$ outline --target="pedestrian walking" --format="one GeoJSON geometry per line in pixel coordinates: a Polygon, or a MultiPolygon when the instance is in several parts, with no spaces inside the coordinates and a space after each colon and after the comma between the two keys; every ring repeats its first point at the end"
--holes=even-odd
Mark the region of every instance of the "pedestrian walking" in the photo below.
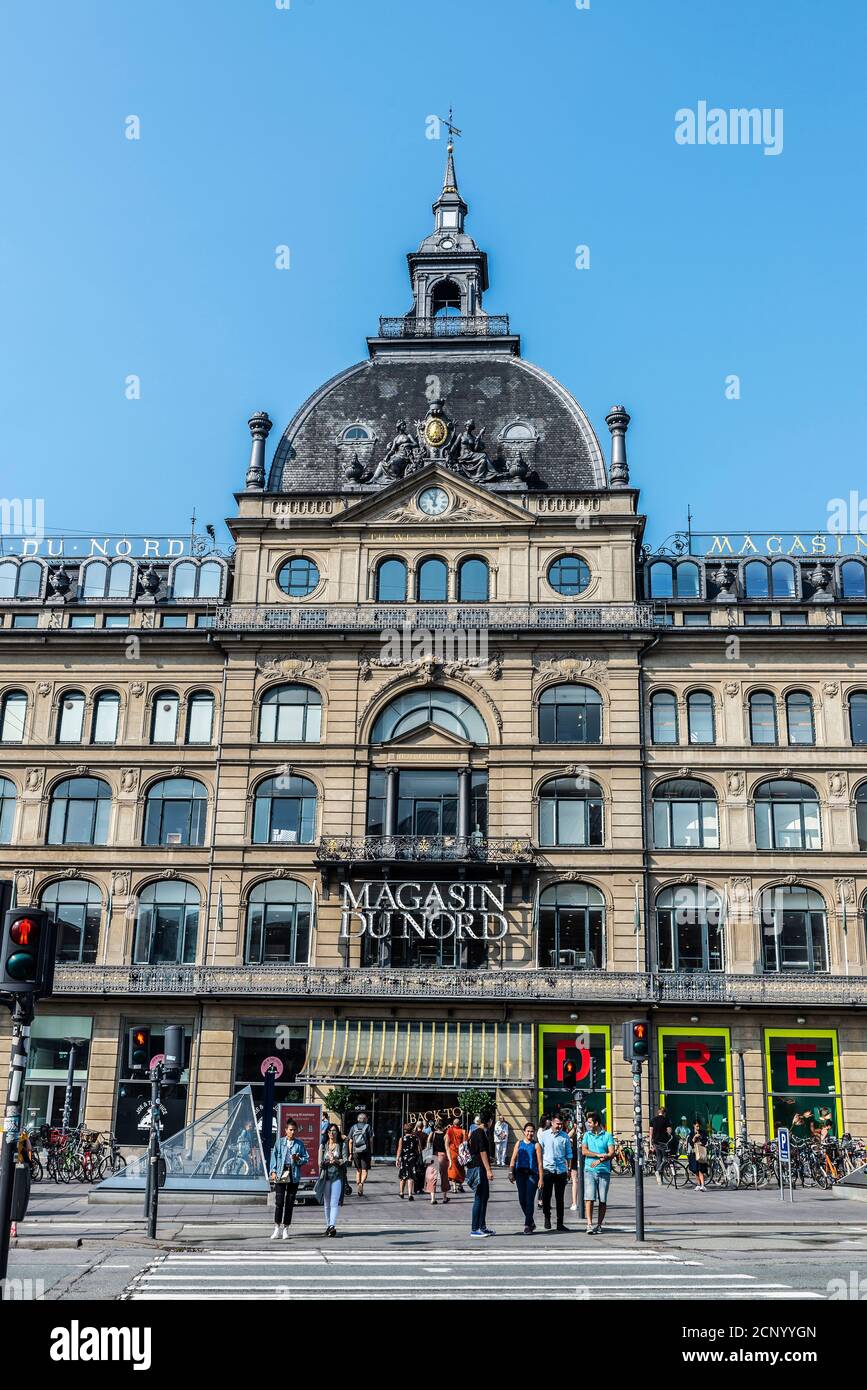
{"type": "Polygon", "coordinates": [[[417,1147],[417,1161],[414,1176],[414,1195],[420,1195],[424,1193],[425,1171],[425,1163],[422,1156],[427,1146],[427,1137],[423,1119],[419,1119],[416,1123],[414,1129],[417,1147]]]}
{"type": "Polygon", "coordinates": [[[425,1191],[429,1194],[431,1204],[437,1204],[437,1190],[442,1191],[442,1203],[448,1203],[449,1197],[448,1162],[444,1132],[440,1123],[435,1122],[424,1157],[426,1161],[425,1180],[425,1191]]]}
{"type": "Polygon", "coordinates": [[[700,1121],[696,1120],[688,1140],[688,1165],[696,1180],[696,1191],[706,1192],[705,1180],[708,1173],[708,1136],[700,1121]]]}
{"type": "Polygon", "coordinates": [[[599,1112],[591,1111],[587,1114],[587,1130],[583,1135],[581,1148],[584,1164],[586,1234],[601,1234],[607,1207],[607,1201],[611,1175],[611,1161],[615,1152],[615,1143],[613,1135],[603,1127],[599,1112]],[[598,1202],[598,1217],[595,1226],[593,1218],[594,1202],[598,1202]]]}
{"type": "Polygon", "coordinates": [[[516,1184],[520,1204],[524,1217],[524,1225],[523,1234],[531,1234],[536,1230],[535,1213],[535,1198],[541,1182],[542,1162],[542,1151],[537,1139],[536,1128],[531,1122],[524,1126],[522,1139],[516,1141],[511,1157],[509,1178],[516,1184]]]}
{"type": "Polygon", "coordinates": [[[348,1137],[350,1158],[356,1173],[356,1191],[358,1197],[363,1197],[365,1181],[370,1170],[372,1158],[372,1132],[365,1110],[358,1113],[356,1122],[351,1126],[348,1137]]]}
{"type": "Polygon", "coordinates": [[[553,1115],[549,1129],[542,1132],[538,1136],[542,1157],[542,1202],[545,1230],[551,1230],[551,1201],[553,1193],[556,1207],[556,1232],[567,1231],[564,1221],[564,1196],[567,1185],[572,1148],[571,1142],[563,1129],[561,1116],[553,1115]]]}
{"type": "Polygon", "coordinates": [[[570,1211],[574,1212],[578,1210],[578,1197],[579,1193],[578,1174],[578,1165],[581,1137],[578,1132],[577,1121],[574,1115],[567,1126],[567,1132],[572,1148],[569,1173],[571,1189],[571,1200],[570,1211]]]}
{"type": "Polygon", "coordinates": [[[420,1154],[416,1129],[412,1122],[406,1122],[404,1126],[403,1133],[399,1141],[395,1160],[399,1179],[399,1194],[402,1201],[406,1195],[409,1201],[414,1201],[415,1177],[420,1158],[420,1154]]]}
{"type": "Polygon", "coordinates": [[[670,1156],[670,1146],[672,1134],[672,1125],[664,1106],[660,1106],[656,1115],[651,1119],[650,1140],[655,1157],[655,1175],[657,1184],[661,1185],[662,1181],[661,1172],[670,1156]]]}
{"type": "Polygon", "coordinates": [[[446,1147],[449,1162],[448,1167],[448,1174],[452,1192],[463,1192],[464,1188],[465,1169],[460,1159],[461,1146],[467,1141],[468,1135],[456,1117],[451,1123],[445,1132],[446,1147]]]}
{"type": "Polygon", "coordinates": [[[297,1137],[297,1126],[295,1121],[288,1117],[284,1126],[284,1136],[278,1139],[272,1152],[270,1179],[274,1185],[275,1199],[275,1226],[270,1239],[287,1239],[301,1176],[301,1167],[309,1161],[309,1154],[303,1141],[297,1137]]]}
{"type": "Polygon", "coordinates": [[[495,1146],[495,1159],[497,1166],[505,1166],[507,1158],[507,1150],[509,1135],[509,1125],[502,1117],[498,1117],[494,1127],[493,1135],[495,1146]]]}
{"type": "Polygon", "coordinates": [[[314,1190],[316,1198],[324,1207],[326,1224],[325,1236],[336,1237],[338,1213],[344,1187],[349,1159],[348,1145],[336,1123],[331,1123],[327,1128],[323,1142],[320,1147],[319,1160],[320,1171],[314,1190]]]}
{"type": "Polygon", "coordinates": [[[477,1238],[486,1238],[495,1234],[486,1226],[486,1214],[490,1191],[490,1184],[493,1178],[489,1132],[491,1124],[490,1118],[479,1116],[479,1121],[472,1130],[469,1136],[469,1157],[466,1180],[474,1194],[470,1236],[477,1238]]]}

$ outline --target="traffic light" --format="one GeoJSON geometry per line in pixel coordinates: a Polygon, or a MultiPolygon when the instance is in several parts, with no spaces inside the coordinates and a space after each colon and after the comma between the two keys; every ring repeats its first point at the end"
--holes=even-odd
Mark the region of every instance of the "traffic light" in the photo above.
{"type": "Polygon", "coordinates": [[[142,1073],[147,1072],[151,1053],[151,1038],[150,1029],[146,1027],[138,1027],[130,1029],[128,1037],[128,1052],[129,1072],[134,1073],[142,1073]]]}
{"type": "Polygon", "coordinates": [[[647,1060],[649,1053],[649,1030],[647,1022],[643,1020],[633,1020],[623,1024],[623,1052],[625,1060],[647,1060]]]}
{"type": "Polygon", "coordinates": [[[165,1029],[163,1075],[166,1083],[174,1083],[179,1082],[184,1063],[184,1028],[179,1025],[167,1025],[165,1029]]]}
{"type": "Polygon", "coordinates": [[[587,1089],[591,1092],[595,1092],[598,1087],[598,1065],[597,1060],[591,1057],[589,1061],[589,1070],[587,1084],[587,1089]]]}
{"type": "Polygon", "coordinates": [[[29,995],[35,998],[52,994],[55,959],[56,924],[52,915],[44,909],[22,907],[5,911],[3,922],[0,991],[6,994],[29,995]]]}
{"type": "Polygon", "coordinates": [[[573,1089],[576,1087],[577,1070],[577,1064],[575,1060],[571,1059],[565,1059],[563,1063],[563,1083],[566,1088],[573,1089]]]}

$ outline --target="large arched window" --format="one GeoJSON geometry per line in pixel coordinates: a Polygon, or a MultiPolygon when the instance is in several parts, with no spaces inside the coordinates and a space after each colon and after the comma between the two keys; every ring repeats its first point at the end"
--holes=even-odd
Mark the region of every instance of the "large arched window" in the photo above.
{"type": "Polygon", "coordinates": [[[23,743],[27,711],[27,696],[25,692],[17,690],[5,692],[0,703],[0,742],[7,743],[23,743]]]}
{"type": "Polygon", "coordinates": [[[777,560],[771,564],[771,596],[775,598],[795,598],[797,594],[796,573],[794,564],[787,560],[777,560]]]}
{"type": "Polygon", "coordinates": [[[486,745],[488,741],[486,728],[483,719],[472,703],[455,692],[442,689],[411,690],[393,699],[376,719],[371,735],[371,743],[387,742],[412,730],[429,724],[457,735],[475,744],[486,745]]]}
{"type": "Polygon", "coordinates": [[[867,595],[867,570],[861,560],[849,560],[842,564],[840,568],[842,597],[847,598],[864,599],[867,595]]]}
{"type": "Polygon", "coordinates": [[[265,692],[261,699],[259,723],[259,740],[263,743],[297,742],[316,743],[320,740],[322,704],[321,695],[313,687],[297,684],[287,684],[273,687],[265,692]]]}
{"type": "Polygon", "coordinates": [[[854,801],[856,814],[856,830],[859,849],[867,850],[867,781],[856,789],[854,801]]]}
{"type": "Polygon", "coordinates": [[[177,739],[179,708],[179,698],[176,692],[169,690],[157,692],[153,700],[151,726],[151,744],[168,744],[175,743],[177,739]]]}
{"type": "Polygon", "coordinates": [[[545,689],[540,696],[538,713],[539,741],[543,743],[578,744],[598,744],[602,742],[602,700],[596,689],[580,684],[570,683],[551,686],[545,689]]]}
{"type": "Polygon", "coordinates": [[[773,779],[761,783],[754,789],[756,844],[758,849],[799,850],[821,850],[821,830],[818,794],[812,786],[802,781],[790,779],[773,779]]]}
{"type": "Polygon", "coordinates": [[[604,897],[597,888],[583,883],[560,883],[543,890],[539,903],[539,963],[541,967],[599,969],[604,967],[605,959],[604,936],[604,897]]]}
{"type": "Polygon", "coordinates": [[[761,561],[753,561],[744,566],[744,590],[746,598],[755,598],[764,599],[769,597],[770,591],[770,577],[768,565],[761,561]]]}
{"type": "Polygon", "coordinates": [[[407,566],[403,560],[391,557],[383,560],[378,565],[376,571],[375,593],[376,601],[382,603],[402,603],[406,601],[407,593],[407,566]]]}
{"type": "Polygon", "coordinates": [[[82,594],[84,598],[127,598],[131,597],[134,569],[130,561],[122,560],[109,561],[101,560],[90,560],[82,568],[82,594]]]}
{"type": "Polygon", "coordinates": [[[690,778],[667,779],[653,788],[653,827],[654,847],[658,849],[683,848],[719,848],[719,836],[716,794],[712,785],[702,780],[690,778]]]}
{"type": "Polygon", "coordinates": [[[118,692],[104,691],[98,694],[94,702],[91,730],[91,744],[114,745],[117,738],[120,703],[118,692]]]}
{"type": "Polygon", "coordinates": [[[102,897],[98,886],[86,880],[67,880],[52,883],[43,890],[40,901],[42,907],[52,913],[57,922],[57,960],[62,962],[88,964],[95,963],[97,958],[102,911],[102,897]]]}
{"type": "Polygon", "coordinates": [[[759,908],[763,950],[763,969],[772,972],[823,972],[828,970],[829,964],[825,903],[817,891],[800,886],[780,885],[763,891],[760,897],[759,908]]]}
{"type": "Polygon", "coordinates": [[[805,691],[789,692],[786,698],[787,735],[789,745],[801,745],[812,746],[815,742],[815,736],[812,701],[810,694],[805,691]]]}
{"type": "Polygon", "coordinates": [[[248,964],[261,964],[271,962],[285,964],[306,964],[309,958],[312,923],[312,902],[310,890],[302,883],[291,879],[267,880],[256,885],[250,893],[247,910],[246,951],[245,958],[248,964]]]}
{"type": "MultiPolygon", "coordinates": [[[[438,282],[433,288],[431,296],[431,314],[433,318],[444,319],[461,316],[461,291],[457,283],[449,279],[445,279],[438,282]]],[[[435,332],[444,331],[443,327],[435,326],[435,332]]]]}
{"type": "Polygon", "coordinates": [[[13,835],[16,800],[16,788],[14,783],[6,777],[0,777],[0,844],[5,845],[11,844],[13,835]]]}
{"type": "Polygon", "coordinates": [[[208,691],[196,691],[188,698],[185,742],[189,745],[211,744],[212,739],[214,704],[214,695],[208,691]]]}
{"type": "Polygon", "coordinates": [[[699,598],[701,593],[700,582],[700,571],[698,565],[691,561],[682,561],[675,566],[674,579],[675,593],[678,598],[699,598]]]}
{"type": "Polygon", "coordinates": [[[687,715],[689,743],[700,745],[713,745],[715,741],[714,714],[714,704],[712,695],[707,691],[692,691],[687,698],[687,715]]]}
{"type": "Polygon", "coordinates": [[[268,778],[258,784],[255,794],[253,820],[253,842],[259,844],[310,844],[314,841],[316,814],[316,786],[308,778],[288,773],[268,778]]]}
{"type": "Polygon", "coordinates": [[[676,744],[678,740],[678,719],[677,702],[673,693],[669,691],[658,691],[653,693],[650,703],[651,715],[651,736],[653,744],[676,744]]]}
{"type": "Polygon", "coordinates": [[[458,568],[457,585],[457,597],[460,602],[473,603],[487,602],[489,597],[489,568],[487,562],[476,556],[462,560],[458,568]]]}
{"type": "Polygon", "coordinates": [[[73,777],[62,781],[55,786],[51,796],[47,842],[51,845],[103,845],[107,843],[111,801],[111,792],[107,783],[98,778],[86,777],[73,777]]]}
{"type": "Polygon", "coordinates": [[[158,781],[149,787],[146,797],[143,842],[145,846],[203,846],[207,811],[207,790],[198,780],[184,777],[173,777],[158,781]]]}
{"type": "Polygon", "coordinates": [[[40,597],[42,585],[43,566],[38,561],[27,561],[20,563],[10,560],[0,564],[0,598],[36,599],[40,597]]]}
{"type": "Polygon", "coordinates": [[[543,783],[539,795],[539,843],[543,846],[597,846],[603,844],[603,794],[599,784],[587,778],[575,777],[558,777],[543,783]]]}
{"type": "Polygon", "coordinates": [[[195,886],[185,881],[163,881],[146,886],[138,898],[133,959],[135,965],[195,964],[200,908],[200,894],[195,886]]]}
{"type": "Polygon", "coordinates": [[[663,970],[696,971],[719,971],[723,970],[722,905],[718,892],[701,883],[664,889],[657,897],[656,906],[658,969],[663,970]]]}
{"type": "Polygon", "coordinates": [[[752,745],[777,745],[777,731],[776,702],[774,695],[767,691],[754,691],[749,698],[750,737],[752,745]]]}
{"type": "Polygon", "coordinates": [[[58,744],[77,744],[82,740],[85,705],[85,697],[81,691],[65,691],[60,698],[57,719],[57,731],[56,740],[58,744]]]}
{"type": "Polygon", "coordinates": [[[854,691],[849,697],[849,716],[851,741],[854,746],[867,746],[867,691],[854,691]]]}
{"type": "Polygon", "coordinates": [[[448,569],[444,561],[438,558],[432,557],[422,561],[418,568],[416,584],[416,597],[419,602],[445,602],[448,596],[448,569]]]}

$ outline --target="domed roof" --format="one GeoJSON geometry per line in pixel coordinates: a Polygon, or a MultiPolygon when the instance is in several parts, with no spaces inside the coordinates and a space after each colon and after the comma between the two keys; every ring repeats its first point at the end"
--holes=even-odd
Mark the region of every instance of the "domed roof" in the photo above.
{"type": "Polygon", "coordinates": [[[503,482],[494,485],[508,489],[506,467],[519,453],[528,467],[527,485],[532,489],[578,490],[607,488],[602,450],[589,420],[571,394],[549,374],[518,356],[438,353],[434,342],[426,352],[404,356],[379,353],[337,375],[309,397],[285,430],[274,454],[267,491],[339,492],[347,488],[346,470],[355,456],[365,471],[380,461],[396,435],[398,422],[405,419],[412,432],[414,421],[423,419],[434,395],[442,399],[445,413],[461,428],[468,419],[484,432],[484,447],[493,464],[502,468],[503,482]]]}

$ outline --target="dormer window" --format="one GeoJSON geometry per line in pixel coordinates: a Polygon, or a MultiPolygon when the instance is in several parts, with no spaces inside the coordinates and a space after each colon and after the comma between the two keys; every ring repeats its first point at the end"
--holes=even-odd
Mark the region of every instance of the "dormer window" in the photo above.
{"type": "Polygon", "coordinates": [[[370,441],[372,437],[370,432],[365,426],[356,424],[348,427],[344,430],[341,437],[341,441],[345,443],[354,443],[370,441]]]}

